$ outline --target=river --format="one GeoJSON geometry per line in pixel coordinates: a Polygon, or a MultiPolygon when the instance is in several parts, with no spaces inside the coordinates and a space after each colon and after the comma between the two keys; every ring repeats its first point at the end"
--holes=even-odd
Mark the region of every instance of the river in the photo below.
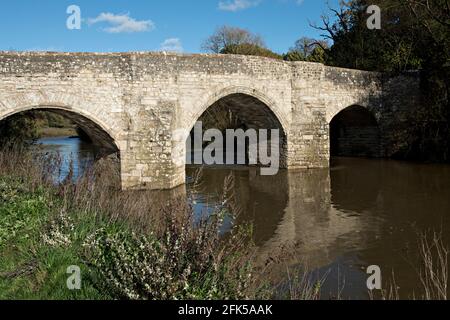
{"type": "MultiPolygon", "coordinates": [[[[385,286],[394,271],[396,284],[403,298],[411,297],[421,289],[418,274],[418,233],[430,230],[442,231],[443,242],[450,245],[450,165],[412,163],[399,161],[350,158],[333,158],[330,169],[321,169],[294,171],[280,171],[277,176],[258,176],[256,168],[209,168],[202,170],[201,183],[194,191],[197,201],[196,210],[200,212],[221,200],[225,177],[234,176],[234,194],[241,211],[236,223],[252,223],[255,242],[259,249],[259,256],[262,261],[271,257],[284,248],[289,257],[284,263],[291,266],[306,266],[313,277],[327,276],[322,291],[323,299],[336,298],[339,292],[342,299],[368,299],[366,280],[369,276],[366,272],[368,266],[375,265],[380,266],[385,286]]],[[[45,152],[59,152],[64,160],[60,179],[68,172],[69,162],[73,163],[74,176],[78,175],[93,162],[95,149],[76,138],[47,138],[39,141],[45,152]]],[[[191,179],[197,168],[187,168],[187,189],[192,189],[191,179]]],[[[278,269],[281,280],[285,271],[284,264],[278,269]]]]}

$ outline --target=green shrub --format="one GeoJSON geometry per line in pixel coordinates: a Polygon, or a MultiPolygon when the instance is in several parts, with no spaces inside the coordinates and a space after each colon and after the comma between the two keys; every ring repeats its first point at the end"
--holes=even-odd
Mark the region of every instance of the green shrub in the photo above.
{"type": "Polygon", "coordinates": [[[191,225],[192,219],[177,222],[173,214],[169,213],[168,221],[173,225],[167,224],[161,236],[153,233],[148,235],[138,234],[126,229],[118,230],[113,230],[106,228],[101,229],[92,234],[85,243],[85,251],[86,259],[97,274],[97,284],[117,298],[126,299],[176,300],[183,299],[243,299],[248,297],[248,289],[252,282],[251,266],[238,251],[232,250],[220,238],[218,234],[218,228],[222,221],[218,216],[212,221],[205,221],[195,228],[191,225]],[[229,256],[224,255],[225,250],[229,256]]]}
{"type": "Polygon", "coordinates": [[[155,205],[151,202],[146,202],[149,194],[115,192],[105,187],[101,180],[110,176],[95,175],[96,179],[82,179],[76,185],[68,184],[57,186],[45,182],[54,165],[36,166],[36,159],[24,155],[20,156],[0,151],[0,257],[0,299],[241,299],[257,297],[255,269],[252,264],[253,247],[249,245],[248,233],[236,227],[225,236],[220,232],[225,214],[219,207],[217,213],[205,219],[196,219],[191,205],[192,199],[183,197],[171,200],[158,211],[151,213],[147,210],[155,205]],[[68,266],[77,265],[82,269],[82,290],[69,290],[66,285],[68,266]],[[133,211],[148,220],[153,217],[152,223],[145,227],[131,218],[133,211]]]}
{"type": "Polygon", "coordinates": [[[28,239],[35,235],[37,230],[46,222],[48,215],[48,203],[43,190],[35,193],[30,193],[23,184],[16,180],[15,179],[0,179],[0,248],[6,244],[10,240],[15,239],[15,241],[20,242],[28,239]]]}

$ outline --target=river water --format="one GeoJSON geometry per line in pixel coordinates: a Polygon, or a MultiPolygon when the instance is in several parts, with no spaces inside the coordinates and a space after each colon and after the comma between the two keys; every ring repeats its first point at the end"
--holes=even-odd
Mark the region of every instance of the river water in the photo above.
{"type": "MultiPolygon", "coordinates": [[[[321,293],[324,299],[338,297],[345,299],[364,299],[369,297],[366,281],[369,276],[366,272],[368,266],[377,265],[381,270],[385,287],[394,272],[396,284],[402,297],[407,298],[420,294],[418,247],[419,234],[426,231],[440,231],[445,244],[450,245],[450,165],[423,164],[385,160],[346,158],[333,158],[330,169],[321,169],[294,171],[281,171],[275,176],[260,176],[255,168],[210,168],[202,170],[201,183],[194,190],[197,199],[196,210],[200,212],[222,200],[224,181],[230,174],[234,179],[234,198],[241,212],[235,223],[251,223],[253,227],[253,238],[259,249],[258,255],[262,262],[275,256],[283,249],[289,258],[279,267],[280,282],[285,274],[286,266],[306,266],[313,277],[327,276],[321,293]]],[[[45,152],[59,152],[64,159],[61,177],[68,173],[68,164],[72,162],[74,175],[78,175],[93,162],[95,149],[77,139],[63,138],[48,138],[39,141],[45,152]]],[[[187,188],[192,189],[191,178],[198,168],[187,168],[187,188]]]]}

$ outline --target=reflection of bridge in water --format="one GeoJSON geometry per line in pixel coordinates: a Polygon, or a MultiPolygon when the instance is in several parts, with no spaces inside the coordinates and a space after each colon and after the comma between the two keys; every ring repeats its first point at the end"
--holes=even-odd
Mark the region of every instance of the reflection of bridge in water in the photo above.
{"type": "MultiPolygon", "coordinates": [[[[310,269],[334,267],[338,264],[353,265],[361,273],[362,268],[370,264],[383,264],[387,271],[394,267],[401,270],[409,268],[401,251],[406,246],[412,248],[417,242],[417,228],[423,230],[441,228],[448,231],[450,221],[447,213],[450,206],[450,199],[444,195],[450,193],[450,168],[446,166],[435,166],[403,163],[394,161],[341,158],[333,158],[330,169],[294,170],[281,170],[277,176],[261,176],[257,174],[258,168],[205,168],[202,173],[201,184],[196,189],[198,203],[194,206],[198,211],[217,204],[223,194],[224,180],[231,173],[234,178],[234,204],[242,210],[237,223],[251,223],[253,227],[253,238],[259,249],[259,258],[262,263],[281,252],[290,254],[285,264],[306,263],[310,269]]],[[[186,197],[186,190],[193,187],[189,184],[169,191],[143,191],[154,204],[151,209],[158,213],[172,197],[186,197]]],[[[187,172],[190,177],[196,169],[191,167],[187,172]]],[[[407,269],[406,273],[414,274],[414,270],[407,269]]],[[[448,242],[448,234],[444,235],[448,242]]]]}
{"type": "MultiPolygon", "coordinates": [[[[288,195],[283,214],[271,238],[262,245],[260,251],[262,259],[272,256],[284,248],[292,255],[291,260],[296,261],[302,260],[307,263],[309,267],[316,268],[329,264],[344,252],[358,249],[365,246],[368,239],[376,230],[377,218],[364,210],[365,200],[370,208],[378,196],[376,190],[366,190],[376,188],[376,185],[364,185],[359,182],[361,177],[357,171],[351,172],[337,168],[332,171],[321,169],[306,171],[286,172],[283,183],[288,195]],[[373,199],[363,199],[359,198],[362,192],[373,199]]],[[[279,184],[265,183],[264,185],[273,188],[281,188],[279,184]]]]}
{"type": "MultiPolygon", "coordinates": [[[[307,258],[310,267],[319,267],[331,262],[344,251],[364,247],[369,237],[376,237],[377,229],[380,220],[365,209],[376,207],[380,178],[376,171],[356,165],[351,171],[336,167],[331,170],[325,169],[292,171],[287,169],[274,176],[259,176],[255,169],[231,171],[234,177],[235,189],[235,201],[242,211],[237,223],[252,222],[255,242],[260,248],[259,256],[262,261],[275,256],[284,248],[292,255],[291,261],[296,261],[300,258],[307,258]],[[366,179],[360,179],[364,175],[366,179]]],[[[223,181],[230,171],[225,169],[210,169],[203,172],[202,184],[199,193],[211,196],[210,203],[222,192],[223,181]]]]}

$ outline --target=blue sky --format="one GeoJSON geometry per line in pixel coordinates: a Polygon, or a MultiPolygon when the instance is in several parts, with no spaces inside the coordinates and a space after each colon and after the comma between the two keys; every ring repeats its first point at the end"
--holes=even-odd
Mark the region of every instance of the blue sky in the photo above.
{"type": "MultiPolygon", "coordinates": [[[[322,14],[327,12],[327,0],[38,0],[17,0],[13,1],[2,1],[0,8],[0,50],[29,50],[110,52],[114,51],[179,50],[186,52],[201,52],[201,44],[218,26],[225,25],[242,27],[261,35],[269,48],[280,53],[285,52],[294,44],[295,40],[303,36],[318,37],[320,33],[308,26],[308,21],[319,22],[322,14]],[[65,26],[69,15],[66,11],[70,5],[77,5],[81,10],[82,25],[80,30],[70,30],[65,26]]],[[[332,6],[336,6],[338,0],[328,0],[332,6]]]]}

